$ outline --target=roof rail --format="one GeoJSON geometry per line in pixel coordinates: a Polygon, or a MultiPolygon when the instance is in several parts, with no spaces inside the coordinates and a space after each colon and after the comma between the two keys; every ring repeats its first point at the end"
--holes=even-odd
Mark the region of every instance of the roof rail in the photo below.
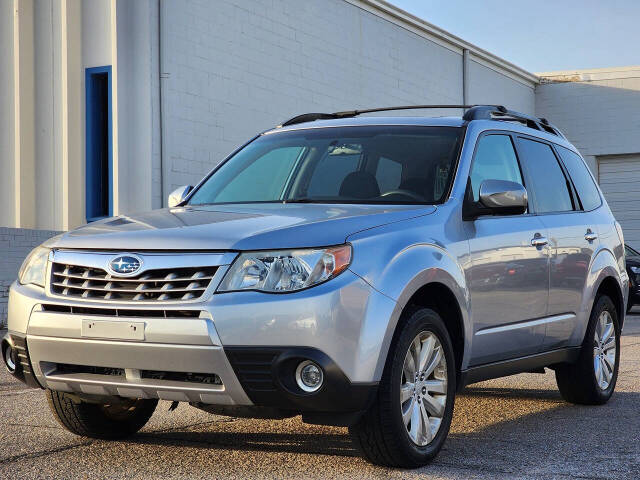
{"type": "Polygon", "coordinates": [[[539,118],[507,109],[507,108],[501,105],[459,105],[446,104],[442,105],[411,105],[343,111],[331,113],[307,113],[295,116],[278,125],[279,128],[297,124],[319,120],[350,118],[369,113],[418,109],[462,109],[466,110],[462,117],[464,121],[481,120],[490,120],[517,121],[537,130],[544,131],[565,138],[561,132],[544,118],[539,118]]]}
{"type": "Polygon", "coordinates": [[[389,107],[385,107],[368,109],[344,111],[331,113],[307,113],[296,116],[282,123],[279,127],[283,127],[296,124],[317,120],[335,119],[346,118],[351,118],[363,114],[378,112],[420,109],[469,109],[473,107],[473,105],[412,105],[389,107]]]}

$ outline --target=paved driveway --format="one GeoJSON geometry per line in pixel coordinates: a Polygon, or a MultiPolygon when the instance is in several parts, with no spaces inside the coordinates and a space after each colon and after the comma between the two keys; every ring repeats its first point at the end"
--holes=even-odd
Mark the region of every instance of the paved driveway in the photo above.
{"type": "Polygon", "coordinates": [[[622,360],[617,390],[610,402],[603,407],[580,407],[564,403],[557,392],[553,374],[525,374],[474,385],[457,398],[454,419],[448,441],[436,461],[428,467],[416,471],[388,470],[374,467],[361,460],[353,449],[345,429],[303,425],[298,418],[282,421],[257,421],[211,416],[181,403],[175,412],[168,412],[169,403],[161,402],[151,421],[141,433],[126,443],[89,440],[74,436],[61,429],[50,415],[42,391],[25,388],[4,372],[0,373],[0,478],[293,478],[335,478],[534,479],[567,478],[632,480],[640,477],[640,316],[629,318],[622,341],[622,360]]]}

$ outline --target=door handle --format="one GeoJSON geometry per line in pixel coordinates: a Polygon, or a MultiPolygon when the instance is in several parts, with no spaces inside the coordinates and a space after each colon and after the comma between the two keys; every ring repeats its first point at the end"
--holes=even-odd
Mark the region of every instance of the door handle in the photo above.
{"type": "Polygon", "coordinates": [[[588,229],[584,237],[588,242],[591,242],[597,239],[599,237],[590,229],[588,229]]]}
{"type": "Polygon", "coordinates": [[[547,238],[538,233],[536,233],[531,241],[531,245],[536,247],[540,247],[544,246],[548,244],[548,242],[547,238]]]}

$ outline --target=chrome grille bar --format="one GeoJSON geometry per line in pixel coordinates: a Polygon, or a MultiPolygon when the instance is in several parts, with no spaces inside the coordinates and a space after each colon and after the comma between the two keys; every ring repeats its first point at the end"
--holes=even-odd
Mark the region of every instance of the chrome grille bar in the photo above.
{"type": "Polygon", "coordinates": [[[70,298],[86,300],[106,300],[136,302],[173,301],[196,300],[204,295],[215,276],[219,266],[229,264],[237,254],[231,253],[205,253],[165,254],[159,253],[139,254],[144,260],[140,273],[136,276],[123,278],[109,272],[106,268],[111,259],[122,254],[111,252],[94,252],[54,251],[51,260],[49,287],[52,294],[70,298]]]}

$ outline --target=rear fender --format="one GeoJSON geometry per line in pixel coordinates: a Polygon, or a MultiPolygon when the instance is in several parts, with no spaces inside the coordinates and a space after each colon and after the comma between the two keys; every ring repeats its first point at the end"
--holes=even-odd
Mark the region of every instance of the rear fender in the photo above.
{"type": "MultiPolygon", "coordinates": [[[[608,249],[601,249],[596,254],[591,265],[585,286],[585,289],[580,310],[577,314],[578,320],[574,331],[571,338],[570,345],[577,346],[582,344],[592,310],[596,299],[596,295],[605,278],[611,277],[615,279],[621,294],[623,304],[620,309],[624,315],[628,292],[628,277],[625,270],[620,271],[617,260],[612,252],[608,249]]],[[[618,303],[619,299],[616,298],[611,300],[618,303]]]]}

